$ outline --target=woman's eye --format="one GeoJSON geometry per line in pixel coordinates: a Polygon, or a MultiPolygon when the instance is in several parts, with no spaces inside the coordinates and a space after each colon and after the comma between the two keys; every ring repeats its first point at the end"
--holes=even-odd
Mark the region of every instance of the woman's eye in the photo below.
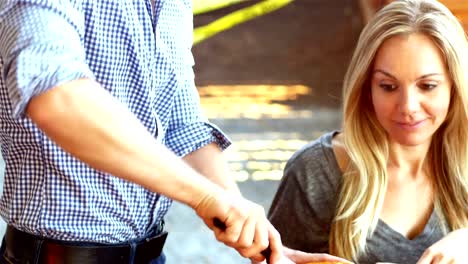
{"type": "Polygon", "coordinates": [[[378,85],[384,90],[387,91],[394,91],[397,87],[396,85],[392,84],[381,83],[381,84],[378,85]]]}
{"type": "Polygon", "coordinates": [[[431,90],[437,87],[437,84],[435,83],[424,83],[419,86],[424,90],[431,90]]]}

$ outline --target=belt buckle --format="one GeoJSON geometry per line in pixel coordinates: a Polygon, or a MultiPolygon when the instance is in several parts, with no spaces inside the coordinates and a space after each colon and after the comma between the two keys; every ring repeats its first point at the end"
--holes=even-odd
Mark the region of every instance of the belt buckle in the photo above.
{"type": "Polygon", "coordinates": [[[168,233],[164,231],[156,235],[150,236],[146,238],[141,242],[137,244],[135,251],[135,263],[147,263],[155,258],[160,256],[162,252],[168,233]]]}
{"type": "Polygon", "coordinates": [[[158,226],[158,233],[162,233],[164,231],[165,225],[165,221],[163,220],[161,220],[158,226]]]}

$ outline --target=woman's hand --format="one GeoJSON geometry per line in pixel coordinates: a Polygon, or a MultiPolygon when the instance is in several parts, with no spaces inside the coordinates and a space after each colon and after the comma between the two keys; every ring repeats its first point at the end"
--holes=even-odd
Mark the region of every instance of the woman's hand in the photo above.
{"type": "Polygon", "coordinates": [[[443,238],[434,244],[425,251],[417,263],[418,264],[463,264],[468,263],[468,256],[467,252],[466,245],[468,245],[468,228],[464,228],[453,231],[443,238]]]}
{"type": "MultiPolygon", "coordinates": [[[[291,249],[283,246],[283,253],[284,257],[277,263],[284,264],[310,264],[322,262],[339,263],[353,263],[349,261],[335,256],[327,254],[317,253],[307,253],[302,251],[296,250],[291,249]]],[[[257,264],[262,264],[266,263],[265,261],[263,262],[251,262],[257,264]]]]}

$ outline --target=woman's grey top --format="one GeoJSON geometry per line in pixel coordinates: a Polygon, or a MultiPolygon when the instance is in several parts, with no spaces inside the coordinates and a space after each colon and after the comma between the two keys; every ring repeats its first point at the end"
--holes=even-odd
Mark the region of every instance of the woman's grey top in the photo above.
{"type": "MultiPolygon", "coordinates": [[[[286,166],[284,175],[269,212],[269,219],[280,233],[285,246],[303,251],[315,253],[328,253],[328,238],[332,220],[334,216],[338,194],[341,188],[342,175],[332,148],[332,138],[337,132],[326,133],[318,139],[305,146],[291,157],[286,166]]],[[[390,262],[402,264],[416,263],[424,251],[431,245],[441,239],[444,235],[443,229],[439,223],[439,217],[434,210],[422,233],[413,239],[409,239],[394,230],[380,219],[373,235],[367,239],[367,251],[359,260],[359,264],[364,264],[380,262],[390,262]]]]}

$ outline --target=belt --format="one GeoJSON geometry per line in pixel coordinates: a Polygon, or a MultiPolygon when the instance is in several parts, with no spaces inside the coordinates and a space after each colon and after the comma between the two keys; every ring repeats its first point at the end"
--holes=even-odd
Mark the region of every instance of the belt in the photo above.
{"type": "Polygon", "coordinates": [[[160,256],[167,236],[167,231],[158,235],[149,237],[132,242],[117,244],[84,243],[52,240],[27,233],[8,225],[5,236],[5,255],[9,257],[13,263],[50,264],[85,264],[132,263],[139,264],[148,263],[160,256]]]}

